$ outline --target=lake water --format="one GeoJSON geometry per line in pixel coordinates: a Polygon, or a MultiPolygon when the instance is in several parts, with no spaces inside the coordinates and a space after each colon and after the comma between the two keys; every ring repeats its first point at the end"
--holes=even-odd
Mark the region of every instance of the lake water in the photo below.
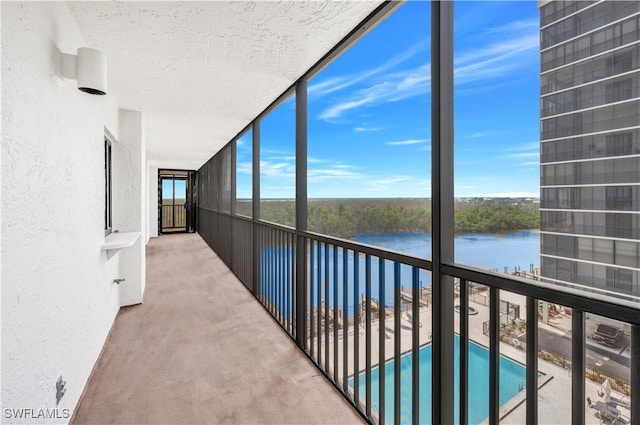
{"type": "MultiPolygon", "coordinates": [[[[502,271],[506,268],[511,272],[516,266],[526,270],[532,265],[539,265],[539,234],[537,230],[530,230],[501,234],[463,234],[455,236],[455,262],[502,271]]],[[[317,249],[312,249],[308,259],[311,272],[310,302],[313,307],[325,302],[328,307],[346,307],[347,316],[352,316],[365,292],[366,272],[365,256],[361,255],[356,258],[350,251],[346,258],[347,276],[347,298],[344,297],[344,279],[345,263],[342,250],[338,250],[337,263],[334,268],[334,248],[323,249],[319,254],[317,249]],[[357,281],[355,278],[354,265],[357,260],[358,266],[357,281]]],[[[370,276],[371,284],[370,295],[373,299],[382,301],[386,307],[393,307],[393,291],[396,280],[401,287],[408,291],[414,284],[411,267],[401,264],[399,276],[395,274],[393,262],[380,260],[373,256],[371,260],[370,276]]],[[[431,259],[431,236],[425,233],[381,233],[379,234],[360,234],[355,237],[356,242],[375,246],[424,258],[431,259]]],[[[281,265],[278,273],[270,273],[270,264],[279,264],[276,259],[291,255],[291,247],[264,248],[261,257],[262,269],[260,287],[265,296],[270,298],[279,272],[287,276],[291,275],[290,264],[283,271],[281,265]]],[[[431,275],[429,271],[419,269],[416,284],[420,287],[425,287],[431,284],[431,275]]],[[[291,305],[289,296],[289,302],[276,301],[285,317],[289,315],[291,305]]]]}
{"type": "MultiPolygon", "coordinates": [[[[531,264],[539,265],[539,232],[535,229],[501,234],[475,233],[458,235],[454,238],[455,254],[455,261],[488,269],[498,269],[503,271],[505,267],[512,271],[516,266],[528,270],[531,264]]],[[[378,234],[360,234],[355,236],[355,241],[417,256],[429,259],[431,258],[431,235],[424,233],[380,233],[378,234]]]]}

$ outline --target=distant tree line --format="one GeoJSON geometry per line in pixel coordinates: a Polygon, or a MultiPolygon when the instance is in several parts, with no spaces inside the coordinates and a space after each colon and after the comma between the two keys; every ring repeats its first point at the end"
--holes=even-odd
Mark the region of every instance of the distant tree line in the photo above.
{"type": "MultiPolygon", "coordinates": [[[[430,232],[432,216],[431,211],[431,201],[427,199],[331,199],[327,200],[308,200],[308,230],[315,232],[348,239],[360,233],[373,233],[430,232]]],[[[540,222],[538,205],[531,202],[494,202],[490,200],[479,203],[457,202],[455,209],[455,233],[496,233],[539,228],[540,222]]],[[[261,216],[264,220],[293,227],[295,223],[295,202],[291,200],[271,200],[261,202],[261,216]]]]}
{"type": "Polygon", "coordinates": [[[458,208],[455,212],[455,231],[459,233],[499,233],[517,230],[540,228],[540,217],[538,204],[529,203],[515,204],[497,204],[487,202],[479,205],[474,205],[468,208],[458,208]]]}

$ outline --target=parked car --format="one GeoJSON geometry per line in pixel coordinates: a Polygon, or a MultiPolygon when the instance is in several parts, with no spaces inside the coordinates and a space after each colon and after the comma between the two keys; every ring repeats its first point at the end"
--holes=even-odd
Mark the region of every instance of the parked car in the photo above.
{"type": "Polygon", "coordinates": [[[606,345],[610,347],[619,347],[622,337],[622,332],[618,329],[612,326],[603,324],[598,324],[593,334],[592,339],[597,342],[606,345]]]}

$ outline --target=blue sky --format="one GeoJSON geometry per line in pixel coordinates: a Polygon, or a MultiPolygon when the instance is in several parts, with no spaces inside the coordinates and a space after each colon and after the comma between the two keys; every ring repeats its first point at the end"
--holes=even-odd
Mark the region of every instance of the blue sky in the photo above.
{"type": "Polygon", "coordinates": [[[169,179],[162,179],[162,199],[173,199],[174,191],[174,181],[175,183],[175,199],[186,199],[186,180],[176,179],[177,180],[169,179]]]}
{"type": "MultiPolygon", "coordinates": [[[[308,193],[310,198],[395,197],[430,197],[431,128],[430,127],[430,2],[407,2],[308,83],[308,193]]],[[[535,1],[508,2],[504,1],[478,2],[455,3],[454,33],[455,51],[454,67],[455,95],[455,196],[539,196],[539,16],[535,1]]],[[[261,198],[292,198],[295,192],[295,101],[291,97],[261,122],[261,198]]],[[[238,198],[247,197],[251,192],[251,137],[246,135],[238,141],[238,198]]]]}

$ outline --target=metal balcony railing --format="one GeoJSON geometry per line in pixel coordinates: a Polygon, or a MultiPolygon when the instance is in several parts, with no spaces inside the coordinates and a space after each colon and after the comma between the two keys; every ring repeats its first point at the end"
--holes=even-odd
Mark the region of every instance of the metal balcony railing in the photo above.
{"type": "MultiPolygon", "coordinates": [[[[607,105],[612,103],[619,102],[640,97],[640,88],[637,83],[633,86],[626,89],[610,90],[612,91],[601,95],[596,95],[577,93],[574,94],[575,100],[568,100],[568,97],[560,97],[556,95],[542,99],[540,111],[540,116],[544,118],[552,117],[556,115],[563,114],[589,108],[607,105]]],[[[606,86],[605,82],[600,84],[606,86]]]]}
{"type": "Polygon", "coordinates": [[[563,122],[558,120],[564,118],[551,118],[547,121],[543,122],[543,128],[541,134],[541,139],[545,140],[599,132],[640,126],[640,119],[636,116],[623,116],[619,118],[599,120],[595,121],[588,121],[586,118],[584,122],[574,121],[567,121],[563,122]]]}
{"type": "Polygon", "coordinates": [[[186,228],[186,206],[183,202],[183,204],[163,204],[161,207],[162,227],[163,229],[186,228]]]}
{"type": "MultiPolygon", "coordinates": [[[[488,296],[489,320],[485,327],[489,336],[488,423],[497,424],[502,414],[500,403],[500,365],[501,306],[500,291],[506,291],[526,297],[526,327],[522,341],[523,346],[538,347],[538,299],[570,308],[572,321],[571,404],[573,423],[585,423],[585,342],[586,338],[585,315],[593,314],[625,322],[631,325],[631,347],[630,414],[632,422],[640,416],[640,318],[636,301],[610,298],[594,293],[586,293],[548,283],[495,273],[457,264],[441,264],[442,276],[431,276],[434,264],[429,260],[317,234],[201,208],[199,212],[200,234],[218,254],[272,316],[344,396],[371,423],[431,423],[431,408],[421,397],[422,392],[430,393],[435,406],[448,383],[428,384],[423,380],[425,373],[435,378],[435,370],[421,371],[421,349],[430,345],[432,335],[421,328],[442,320],[445,314],[439,300],[432,296],[427,283],[433,278],[439,285],[451,288],[451,306],[455,301],[461,311],[468,311],[470,289],[483,285],[488,296]],[[432,317],[423,316],[426,306],[430,306],[432,317]]],[[[469,353],[470,335],[469,316],[461,313],[459,325],[459,360],[460,380],[456,391],[460,401],[457,416],[462,424],[469,420],[469,388],[469,353]]],[[[525,382],[527,423],[537,423],[539,376],[537,349],[526,350],[526,375],[525,382]]]]}

